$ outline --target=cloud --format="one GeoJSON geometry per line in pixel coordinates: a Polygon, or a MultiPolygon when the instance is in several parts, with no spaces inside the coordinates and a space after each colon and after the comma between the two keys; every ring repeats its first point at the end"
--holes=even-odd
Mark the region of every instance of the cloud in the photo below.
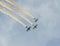
{"type": "Polygon", "coordinates": [[[7,42],[8,44],[6,37],[2,36],[0,36],[0,45],[3,46],[8,46],[8,45],[7,42]]]}
{"type": "MultiPolygon", "coordinates": [[[[60,19],[60,15],[59,10],[60,10],[59,6],[60,8],[59,4],[59,0],[54,0],[56,1],[48,0],[50,1],[45,0],[45,3],[44,0],[43,1],[41,0],[41,5],[40,2],[38,4],[40,5],[36,6],[38,5],[35,6],[37,7],[33,6],[34,4],[34,2],[35,4],[36,0],[35,1],[33,0],[33,4],[32,1],[30,1],[25,0],[27,1],[25,2],[29,2],[31,3],[27,3],[29,4],[27,5],[23,5],[25,8],[32,12],[34,12],[32,13],[36,15],[36,17],[40,17],[39,20],[38,25],[39,23],[38,29],[37,30],[39,31],[34,30],[28,31],[30,32],[25,32],[25,30],[23,30],[23,27],[19,27],[21,26],[19,24],[15,23],[16,22],[11,19],[5,19],[7,18],[9,17],[4,17],[5,18],[3,19],[2,20],[3,17],[1,17],[0,20],[1,23],[0,24],[1,26],[0,27],[1,31],[0,32],[2,31],[3,31],[1,34],[1,38],[0,39],[2,44],[5,44],[1,46],[8,46],[9,43],[9,46],[46,46],[47,44],[47,46],[51,45],[52,46],[52,42],[51,44],[52,41],[54,44],[54,40],[56,43],[56,44],[60,42],[57,42],[53,39],[55,39],[55,38],[59,40],[60,36],[59,37],[60,33],[60,30],[59,32],[60,28],[59,29],[60,25],[60,21],[59,23],[60,19]],[[31,4],[32,3],[32,4],[32,6],[31,7],[27,6],[30,5],[31,4]],[[39,13],[40,16],[38,16],[39,13]],[[20,28],[21,28],[22,28],[21,31],[20,28]],[[4,20],[4,22],[2,21],[4,20]],[[17,27],[18,29],[16,29],[17,27]],[[31,9],[32,8],[32,11],[31,9]]],[[[40,1],[38,0],[37,2],[40,1]]]]}

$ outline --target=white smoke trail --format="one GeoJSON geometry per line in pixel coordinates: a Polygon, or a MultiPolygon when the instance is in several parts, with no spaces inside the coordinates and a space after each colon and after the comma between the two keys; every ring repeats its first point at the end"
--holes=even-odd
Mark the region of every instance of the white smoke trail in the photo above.
{"type": "Polygon", "coordinates": [[[0,6],[1,5],[6,8],[16,13],[17,14],[19,14],[19,16],[23,18],[32,25],[34,24],[27,18],[23,15],[21,15],[20,13],[9,6],[2,2],[0,2],[0,6]]]}
{"type": "Polygon", "coordinates": [[[28,16],[32,17],[34,19],[35,18],[34,15],[33,17],[31,13],[26,10],[26,9],[19,5],[18,5],[11,0],[5,0],[16,7],[20,9],[27,14],[28,14],[28,16]]]}
{"type": "Polygon", "coordinates": [[[17,18],[8,12],[8,11],[4,9],[3,10],[1,6],[0,8],[0,12],[1,12],[9,16],[13,19],[17,21],[17,22],[21,24],[25,27],[26,27],[26,24],[25,24],[17,18]]]}

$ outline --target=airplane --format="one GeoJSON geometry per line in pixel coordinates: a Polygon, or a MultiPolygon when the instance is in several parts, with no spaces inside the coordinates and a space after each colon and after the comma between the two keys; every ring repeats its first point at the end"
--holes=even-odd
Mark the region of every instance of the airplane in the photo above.
{"type": "Polygon", "coordinates": [[[28,32],[30,30],[31,26],[27,27],[26,25],[27,30],[26,31],[28,32]]]}
{"type": "MultiPolygon", "coordinates": [[[[27,31],[26,29],[27,33],[31,28],[31,26],[27,27],[26,25],[27,31]]],[[[33,29],[37,28],[38,24],[34,25],[33,24],[33,29]]]]}
{"type": "Polygon", "coordinates": [[[34,25],[33,24],[33,29],[37,28],[38,24],[34,25]]]}
{"type": "Polygon", "coordinates": [[[34,18],[35,22],[39,21],[38,20],[38,18],[34,18]]]}
{"type": "MultiPolygon", "coordinates": [[[[31,26],[27,27],[26,25],[27,31],[26,29],[27,33],[31,28],[31,26]]],[[[37,28],[38,24],[34,25],[33,23],[33,29],[37,28]]]]}

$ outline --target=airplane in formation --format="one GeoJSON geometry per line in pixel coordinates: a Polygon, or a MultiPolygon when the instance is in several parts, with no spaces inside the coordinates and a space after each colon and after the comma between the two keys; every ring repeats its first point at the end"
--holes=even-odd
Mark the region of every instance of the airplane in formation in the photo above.
{"type": "MultiPolygon", "coordinates": [[[[32,25],[33,29],[37,28],[38,24],[34,24],[34,23],[30,21],[32,20],[30,20],[25,16],[21,14],[19,13],[21,12],[19,12],[7,4],[1,0],[0,3],[0,12],[1,12],[7,15],[22,25],[26,28],[28,29],[25,31],[29,31],[31,28],[31,26],[28,26],[23,22],[17,18],[15,17],[17,16],[15,16],[8,11],[8,10],[12,11],[18,15],[25,20],[31,25],[32,25]],[[4,9],[7,8],[9,10],[4,9]]],[[[18,5],[12,0],[4,0],[14,6],[20,10],[22,10],[22,11],[33,19],[34,19],[35,22],[39,21],[37,20],[39,19],[35,17],[29,12],[24,8],[22,6],[18,5]]]]}

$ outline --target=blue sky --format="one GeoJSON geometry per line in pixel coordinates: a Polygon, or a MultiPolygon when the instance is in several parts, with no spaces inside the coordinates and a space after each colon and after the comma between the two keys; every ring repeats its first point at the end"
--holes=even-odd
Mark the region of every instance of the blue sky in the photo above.
{"type": "MultiPolygon", "coordinates": [[[[14,20],[9,17],[6,15],[0,12],[0,46],[60,46],[60,0],[16,0],[18,1],[15,0],[16,3],[21,5],[32,13],[33,15],[34,16],[39,18],[39,21],[36,23],[38,23],[38,27],[36,30],[30,29],[32,30],[28,32],[24,31],[27,30],[21,25],[14,20]]],[[[22,21],[23,21],[27,24],[29,23],[26,23],[26,21],[24,21],[24,20],[20,18],[22,21]]],[[[26,16],[28,17],[27,14],[26,16]]]]}

